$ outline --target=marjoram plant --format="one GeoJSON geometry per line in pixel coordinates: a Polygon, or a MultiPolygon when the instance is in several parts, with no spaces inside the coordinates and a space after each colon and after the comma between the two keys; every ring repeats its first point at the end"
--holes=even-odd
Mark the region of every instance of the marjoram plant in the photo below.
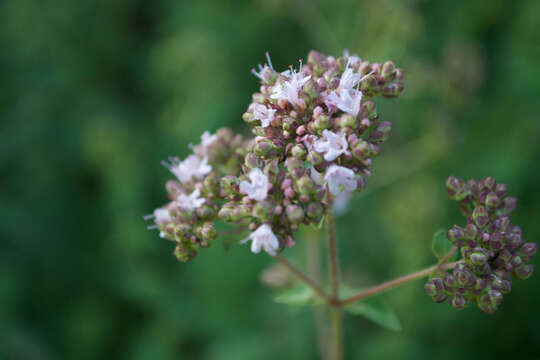
{"type": "MultiPolygon", "coordinates": [[[[182,263],[194,259],[200,250],[209,246],[218,236],[214,223],[220,221],[231,224],[240,232],[244,230],[251,232],[241,243],[249,242],[252,253],[266,252],[292,273],[304,287],[303,299],[311,304],[327,305],[331,310],[330,343],[326,350],[322,347],[322,358],[339,359],[343,358],[342,341],[342,314],[344,310],[354,314],[361,314],[387,328],[399,328],[399,322],[382,307],[377,307],[365,300],[416,279],[427,277],[425,292],[437,302],[447,301],[453,308],[462,309],[474,301],[480,310],[488,314],[495,312],[511,289],[512,278],[527,279],[532,275],[533,265],[528,264],[537,250],[537,243],[525,243],[521,228],[510,223],[510,215],[516,207],[517,198],[507,196],[507,185],[496,183],[492,177],[467,181],[451,176],[446,179],[446,191],[451,199],[457,201],[465,220],[462,226],[455,225],[446,232],[440,232],[434,236],[433,249],[438,257],[438,263],[426,269],[356,292],[344,291],[339,275],[333,207],[354,192],[360,192],[365,188],[372,161],[380,153],[382,144],[391,136],[392,123],[380,119],[373,99],[377,97],[394,98],[401,94],[403,73],[393,62],[371,63],[347,52],[338,58],[311,51],[304,65],[301,60],[297,71],[294,67],[281,72],[275,70],[267,53],[267,63],[251,71],[261,82],[260,92],[253,94],[252,101],[241,118],[252,128],[254,138],[246,138],[226,128],[218,129],[215,134],[203,133],[200,145],[191,146],[193,153],[183,160],[172,158],[164,164],[176,178],[165,183],[169,202],[144,218],[155,223],[148,228],[157,228],[160,237],[176,243],[174,254],[182,263]],[[313,225],[318,229],[325,223],[328,245],[329,285],[320,284],[280,255],[285,249],[295,246],[295,232],[302,225],[313,225]],[[450,262],[458,253],[462,259],[450,262]]],[[[288,302],[286,296],[281,296],[281,302],[288,302]]]]}

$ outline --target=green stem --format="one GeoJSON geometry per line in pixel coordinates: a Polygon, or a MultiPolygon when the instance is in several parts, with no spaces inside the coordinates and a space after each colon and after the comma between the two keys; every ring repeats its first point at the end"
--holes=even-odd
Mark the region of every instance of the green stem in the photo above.
{"type": "Polygon", "coordinates": [[[351,303],[371,297],[380,293],[394,288],[402,285],[411,281],[422,278],[427,276],[437,269],[444,271],[454,268],[458,264],[463,262],[461,261],[458,261],[447,264],[441,265],[437,264],[425,269],[385,282],[367,289],[357,294],[340,301],[339,306],[341,307],[351,303]]]}
{"type": "MultiPolygon", "coordinates": [[[[327,212],[326,219],[329,261],[330,275],[330,279],[332,291],[332,300],[339,305],[339,271],[338,266],[337,243],[335,226],[335,222],[332,209],[332,201],[329,201],[329,208],[327,212]]],[[[342,314],[340,309],[336,308],[331,309],[332,323],[332,342],[330,360],[341,360],[343,356],[342,314]]]]}
{"type": "Polygon", "coordinates": [[[275,255],[274,258],[283,265],[296,276],[306,284],[311,287],[314,291],[330,305],[335,307],[335,302],[333,298],[329,297],[319,285],[318,285],[311,279],[295,266],[283,257],[279,255],[275,255]]]}
{"type": "Polygon", "coordinates": [[[342,312],[340,308],[331,309],[332,327],[332,346],[331,351],[330,360],[342,360],[343,356],[343,335],[342,312]]]}

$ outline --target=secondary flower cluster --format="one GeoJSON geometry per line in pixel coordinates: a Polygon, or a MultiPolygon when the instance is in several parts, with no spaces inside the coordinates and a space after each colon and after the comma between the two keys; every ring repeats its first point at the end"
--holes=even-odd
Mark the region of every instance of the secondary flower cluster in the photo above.
{"type": "Polygon", "coordinates": [[[285,247],[294,245],[293,232],[302,224],[318,224],[335,196],[362,190],[365,186],[365,178],[369,176],[372,159],[379,154],[381,145],[391,134],[391,123],[380,121],[373,98],[379,96],[390,98],[401,94],[403,72],[390,61],[383,64],[372,64],[348,53],[336,58],[311,51],[306,64],[300,63],[299,70],[292,68],[282,72],[275,71],[267,53],[267,63],[252,71],[261,81],[260,92],[255,93],[243,119],[253,127],[254,139],[246,141],[227,130],[219,130],[216,135],[204,134],[201,139],[202,143],[194,148],[194,153],[184,160],[173,159],[166,165],[178,180],[167,184],[167,189],[172,202],[156,211],[152,216],[161,236],[178,243],[175,253],[180,260],[185,261],[194,257],[198,248],[207,246],[216,236],[214,221],[219,219],[253,231],[245,241],[251,241],[251,249],[255,254],[263,250],[273,256],[285,247]]]}
{"type": "Polygon", "coordinates": [[[474,180],[466,181],[450,176],[446,182],[446,190],[449,196],[460,203],[462,213],[468,219],[465,227],[455,226],[447,232],[447,237],[455,246],[460,248],[464,261],[455,267],[452,273],[435,273],[425,285],[426,292],[438,303],[447,299],[453,307],[460,309],[466,306],[472,301],[476,301],[479,308],[486,313],[490,314],[496,311],[503,299],[503,295],[511,292],[512,276],[521,279],[528,279],[533,274],[533,265],[528,264],[537,251],[537,243],[525,243],[520,226],[511,226],[509,217],[518,203],[516,198],[506,196],[507,188],[505,184],[497,184],[491,176],[478,181],[474,180]]]}

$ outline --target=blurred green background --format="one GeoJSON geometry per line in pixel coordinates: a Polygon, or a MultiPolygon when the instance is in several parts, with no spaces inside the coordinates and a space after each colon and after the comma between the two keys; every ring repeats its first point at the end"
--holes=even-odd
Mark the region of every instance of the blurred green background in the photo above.
{"type": "MultiPolygon", "coordinates": [[[[467,178],[489,175],[509,185],[509,193],[521,199],[513,220],[532,242],[540,237],[540,124],[539,120],[540,54],[540,1],[335,0],[331,1],[285,0],[230,1],[120,0],[112,1],[8,0],[0,3],[0,238],[0,359],[318,359],[311,308],[292,308],[272,302],[273,291],[261,284],[260,273],[273,262],[269,256],[251,254],[247,246],[236,246],[226,253],[220,239],[190,264],[178,263],[172,254],[173,245],[147,230],[141,217],[165,202],[164,182],[172,176],[159,163],[170,155],[187,156],[189,142],[197,143],[201,132],[224,126],[247,132],[241,117],[259,83],[249,70],[264,60],[264,52],[269,49],[275,68],[284,69],[314,49],[339,56],[345,47],[374,62],[392,59],[406,71],[405,92],[400,99],[378,101],[381,118],[394,122],[394,133],[376,164],[367,190],[352,201],[349,213],[338,219],[342,272],[349,285],[365,286],[428,266],[435,261],[429,249],[433,232],[462,222],[457,206],[444,195],[444,179],[450,174],[467,178]]],[[[404,331],[392,333],[355,316],[346,318],[346,359],[540,359],[540,273],[529,281],[514,281],[514,289],[494,316],[483,315],[475,306],[459,311],[432,302],[424,293],[421,280],[384,295],[401,319],[404,331]]],[[[285,254],[305,268],[304,242],[298,238],[298,246],[285,254]]]]}

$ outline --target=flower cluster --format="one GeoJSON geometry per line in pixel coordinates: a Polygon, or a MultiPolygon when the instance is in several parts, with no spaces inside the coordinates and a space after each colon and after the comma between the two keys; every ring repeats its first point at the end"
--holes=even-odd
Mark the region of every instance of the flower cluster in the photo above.
{"type": "Polygon", "coordinates": [[[476,301],[479,308],[486,313],[490,314],[496,311],[503,298],[511,290],[512,276],[521,279],[528,279],[533,274],[533,265],[528,264],[537,251],[537,243],[525,243],[520,226],[511,226],[509,216],[516,208],[517,198],[506,196],[507,188],[505,184],[497,184],[491,176],[478,181],[474,180],[466,181],[450,176],[446,182],[446,190],[449,196],[460,203],[462,213],[468,219],[464,228],[456,225],[447,232],[447,238],[457,247],[461,249],[463,261],[454,268],[452,273],[435,273],[425,285],[425,290],[437,303],[447,299],[453,307],[460,309],[466,306],[472,301],[476,301]]]}
{"type": "Polygon", "coordinates": [[[166,165],[178,179],[166,185],[172,202],[154,212],[154,221],[162,236],[178,243],[176,254],[180,260],[192,259],[199,246],[207,246],[216,236],[213,222],[219,219],[250,230],[252,234],[244,241],[251,241],[251,249],[255,254],[263,250],[272,256],[295,243],[293,233],[301,225],[318,224],[335,197],[362,190],[371,171],[370,166],[373,158],[379,154],[381,145],[391,134],[391,122],[380,121],[373,98],[379,96],[391,98],[401,94],[403,72],[390,61],[383,64],[372,64],[348,53],[336,58],[311,51],[307,63],[281,72],[275,70],[267,53],[267,63],[252,71],[261,81],[260,92],[255,93],[243,118],[252,128],[255,138],[249,141],[221,129],[215,136],[206,133],[201,137],[202,143],[194,148],[194,153],[184,160],[173,159],[166,165]]]}

